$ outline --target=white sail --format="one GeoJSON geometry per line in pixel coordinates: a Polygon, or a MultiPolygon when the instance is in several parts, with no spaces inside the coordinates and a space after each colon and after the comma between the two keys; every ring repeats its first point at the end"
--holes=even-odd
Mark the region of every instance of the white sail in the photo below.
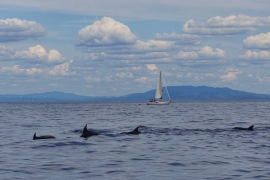
{"type": "MultiPolygon", "coordinates": [[[[166,105],[170,104],[171,101],[170,98],[167,87],[166,88],[167,93],[168,95],[169,101],[163,101],[162,98],[162,79],[161,70],[160,72],[157,85],[155,97],[154,99],[150,99],[147,104],[148,105],[166,105]]],[[[165,81],[164,82],[165,84],[165,81]]]]}
{"type": "Polygon", "coordinates": [[[156,90],[155,99],[162,99],[162,81],[161,76],[161,72],[160,70],[160,75],[159,76],[156,90]]]}

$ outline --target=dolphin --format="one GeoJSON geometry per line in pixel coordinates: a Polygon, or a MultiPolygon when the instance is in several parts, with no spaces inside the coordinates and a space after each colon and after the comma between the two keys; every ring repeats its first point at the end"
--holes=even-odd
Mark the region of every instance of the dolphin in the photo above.
{"type": "Polygon", "coordinates": [[[86,138],[90,136],[96,135],[100,135],[99,134],[98,132],[90,131],[87,130],[87,123],[84,128],[81,136],[79,137],[83,137],[86,138]]]}
{"type": "Polygon", "coordinates": [[[55,137],[50,135],[45,135],[37,137],[36,134],[36,132],[33,137],[33,140],[42,139],[55,139],[55,137]]]}
{"type": "Polygon", "coordinates": [[[253,129],[254,125],[251,126],[247,128],[238,127],[234,127],[233,129],[238,130],[248,130],[253,131],[253,129]]]}
{"type": "Polygon", "coordinates": [[[140,133],[139,128],[144,128],[147,126],[140,126],[136,127],[133,131],[123,133],[126,134],[140,134],[141,132],[140,133]]]}

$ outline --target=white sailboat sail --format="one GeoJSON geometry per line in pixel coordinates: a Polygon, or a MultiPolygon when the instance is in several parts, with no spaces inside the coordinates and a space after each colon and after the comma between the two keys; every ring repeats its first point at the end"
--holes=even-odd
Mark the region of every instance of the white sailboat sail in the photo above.
{"type": "Polygon", "coordinates": [[[146,104],[149,105],[166,105],[170,104],[171,100],[170,99],[170,97],[166,86],[166,89],[168,94],[169,100],[170,101],[163,101],[162,98],[162,79],[161,70],[160,72],[157,85],[155,97],[154,99],[150,99],[150,101],[146,104]]]}
{"type": "Polygon", "coordinates": [[[162,86],[161,75],[161,71],[158,79],[157,87],[156,90],[155,99],[162,99],[162,86]]]}

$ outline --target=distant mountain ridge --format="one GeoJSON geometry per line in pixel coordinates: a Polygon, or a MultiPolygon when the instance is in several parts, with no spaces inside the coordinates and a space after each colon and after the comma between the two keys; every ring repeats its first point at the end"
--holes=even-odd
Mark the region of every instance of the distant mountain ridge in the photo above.
{"type": "MultiPolygon", "coordinates": [[[[178,101],[183,100],[187,101],[196,100],[270,100],[270,95],[264,94],[259,94],[247,92],[243,91],[233,90],[229,88],[217,88],[205,86],[168,86],[167,88],[169,92],[170,97],[172,101],[178,101]]],[[[131,94],[124,96],[119,97],[111,98],[111,100],[120,101],[146,101],[151,98],[154,98],[155,92],[155,90],[151,90],[143,93],[137,93],[131,94]]],[[[163,88],[163,99],[168,99],[167,95],[166,90],[167,89],[163,88]]]]}
{"type": "Polygon", "coordinates": [[[13,95],[9,94],[5,95],[0,95],[0,102],[63,102],[82,101],[91,101],[93,98],[87,96],[83,96],[70,93],[66,93],[55,91],[52,92],[38,93],[22,95],[13,95]]]}
{"type": "MultiPolygon", "coordinates": [[[[217,88],[205,86],[200,86],[196,87],[192,86],[167,86],[172,101],[178,101],[185,100],[183,101],[208,100],[270,100],[270,95],[264,94],[259,94],[241,91],[235,90],[228,88],[217,88]]],[[[129,94],[124,96],[116,97],[97,97],[83,96],[70,93],[65,93],[56,91],[50,92],[29,94],[23,95],[10,95],[12,94],[4,95],[0,95],[0,102],[79,102],[102,101],[146,101],[151,98],[154,98],[155,90],[151,90],[143,93],[137,93],[129,94]]],[[[163,99],[168,99],[167,94],[165,89],[163,89],[164,95],[163,99]]]]}

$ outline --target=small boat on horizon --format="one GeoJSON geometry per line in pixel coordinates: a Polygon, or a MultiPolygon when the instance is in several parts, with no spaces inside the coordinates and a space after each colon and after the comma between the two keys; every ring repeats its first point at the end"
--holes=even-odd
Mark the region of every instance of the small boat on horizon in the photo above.
{"type": "Polygon", "coordinates": [[[170,99],[169,93],[167,89],[167,85],[166,87],[165,85],[166,89],[168,95],[169,101],[163,101],[162,98],[162,92],[163,94],[162,85],[162,73],[160,70],[160,72],[157,85],[155,97],[154,99],[150,99],[147,104],[148,105],[166,105],[170,104],[171,100],[170,99]]]}

